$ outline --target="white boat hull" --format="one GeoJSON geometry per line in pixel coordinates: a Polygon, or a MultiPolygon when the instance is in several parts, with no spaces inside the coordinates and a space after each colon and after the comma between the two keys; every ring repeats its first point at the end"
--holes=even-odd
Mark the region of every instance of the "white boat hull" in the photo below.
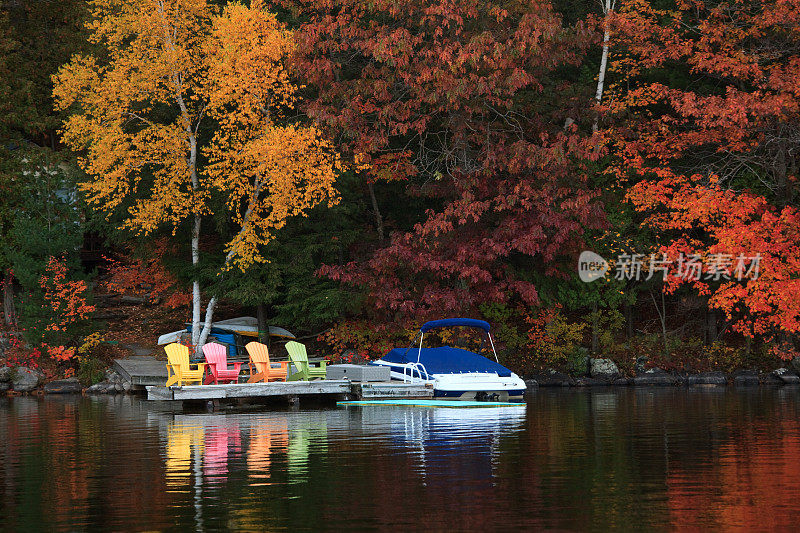
{"type": "Polygon", "coordinates": [[[509,376],[502,377],[495,373],[481,373],[475,372],[435,374],[430,374],[430,380],[410,375],[408,369],[404,369],[400,366],[380,360],[371,363],[391,368],[390,376],[395,380],[418,383],[428,383],[433,385],[435,397],[464,400],[511,401],[522,401],[526,386],[520,377],[514,373],[509,376]]]}

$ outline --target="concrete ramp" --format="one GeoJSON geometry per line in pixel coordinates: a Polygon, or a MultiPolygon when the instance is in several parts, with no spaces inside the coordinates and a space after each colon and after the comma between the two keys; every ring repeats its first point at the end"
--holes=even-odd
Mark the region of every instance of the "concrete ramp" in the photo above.
{"type": "Polygon", "coordinates": [[[165,362],[156,360],[153,356],[131,356],[123,359],[118,359],[114,360],[113,365],[114,370],[133,385],[144,386],[163,386],[167,379],[167,371],[165,362]]]}

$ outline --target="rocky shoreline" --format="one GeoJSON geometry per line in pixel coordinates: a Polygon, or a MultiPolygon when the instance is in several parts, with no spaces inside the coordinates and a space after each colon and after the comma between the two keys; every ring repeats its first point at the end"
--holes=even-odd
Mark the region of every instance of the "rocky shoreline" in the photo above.
{"type": "Polygon", "coordinates": [[[761,372],[754,370],[740,370],[730,373],[716,371],[695,373],[683,372],[668,372],[659,368],[637,368],[636,376],[630,377],[622,375],[613,361],[609,359],[588,359],[586,373],[577,376],[553,370],[527,376],[525,380],[529,387],[578,387],[611,386],[756,386],[771,386],[800,385],[800,360],[794,360],[789,367],[779,368],[770,372],[761,372]]]}
{"type": "MultiPolygon", "coordinates": [[[[730,373],[716,371],[695,373],[668,372],[659,368],[639,369],[634,377],[623,376],[611,359],[588,359],[587,370],[583,375],[574,375],[552,370],[526,376],[525,381],[529,389],[541,387],[593,387],[626,386],[781,386],[800,385],[800,360],[792,361],[790,366],[777,369],[771,372],[761,372],[754,370],[740,370],[730,373]]],[[[105,370],[105,380],[84,388],[76,377],[48,382],[40,371],[26,367],[0,367],[0,394],[124,394],[132,392],[132,385],[113,369],[105,370]]]]}
{"type": "Polygon", "coordinates": [[[20,366],[22,367],[0,367],[0,394],[91,394],[122,394],[131,392],[131,383],[127,381],[114,370],[108,369],[105,373],[105,380],[85,388],[76,377],[46,382],[43,373],[36,369],[20,366]]]}

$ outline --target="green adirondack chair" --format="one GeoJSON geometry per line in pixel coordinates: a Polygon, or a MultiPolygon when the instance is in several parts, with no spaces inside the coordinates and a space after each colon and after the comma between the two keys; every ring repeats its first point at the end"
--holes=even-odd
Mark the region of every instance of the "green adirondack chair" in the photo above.
{"type": "Polygon", "coordinates": [[[288,377],[287,381],[309,380],[317,378],[326,378],[326,362],[322,361],[318,367],[309,364],[306,348],[303,344],[293,341],[286,342],[286,348],[289,354],[290,360],[298,371],[288,377]]]}

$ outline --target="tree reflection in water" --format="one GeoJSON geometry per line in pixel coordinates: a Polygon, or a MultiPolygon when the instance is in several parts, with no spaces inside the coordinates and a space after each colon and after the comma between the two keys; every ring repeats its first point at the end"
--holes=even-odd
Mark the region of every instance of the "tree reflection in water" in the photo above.
{"type": "Polygon", "coordinates": [[[498,409],[453,410],[398,407],[372,407],[182,414],[163,411],[135,398],[49,398],[23,397],[0,399],[0,491],[2,495],[2,527],[12,530],[315,529],[374,528],[436,529],[549,528],[571,530],[623,528],[793,528],[800,518],[796,503],[800,498],[800,391],[785,389],[735,389],[633,388],[612,390],[540,390],[515,412],[498,409]]]}

